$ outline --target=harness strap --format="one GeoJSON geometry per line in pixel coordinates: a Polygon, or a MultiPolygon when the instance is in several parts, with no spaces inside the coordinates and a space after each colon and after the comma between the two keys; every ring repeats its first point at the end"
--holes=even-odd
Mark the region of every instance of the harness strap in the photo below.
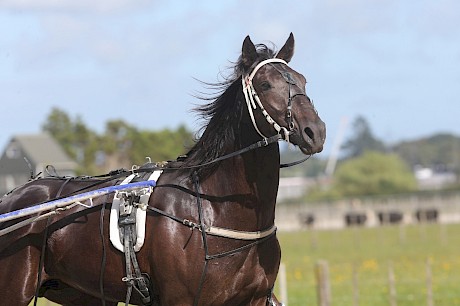
{"type": "Polygon", "coordinates": [[[128,226],[124,226],[126,227],[123,227],[124,237],[123,235],[124,245],[125,262],[126,276],[121,280],[127,283],[127,291],[125,301],[125,306],[128,306],[131,297],[132,291],[132,289],[134,285],[134,280],[131,268],[131,255],[129,246],[130,242],[130,238],[131,234],[127,232],[129,231],[128,226]]]}
{"type": "Polygon", "coordinates": [[[277,142],[283,138],[280,134],[276,134],[276,135],[266,138],[265,137],[261,140],[248,146],[244,148],[231,153],[227,154],[205,163],[197,165],[191,166],[172,168],[174,167],[165,168],[161,169],[165,171],[172,170],[197,169],[199,168],[208,166],[214,163],[222,161],[242,154],[252,150],[267,146],[270,144],[277,142]]]}
{"type": "Polygon", "coordinates": [[[281,163],[280,168],[284,168],[294,166],[304,162],[309,159],[312,155],[308,155],[308,156],[299,160],[289,163],[282,164],[281,163]]]}
{"type": "MultiPolygon", "coordinates": [[[[264,238],[271,235],[275,233],[277,229],[274,225],[268,229],[261,231],[241,231],[213,226],[209,226],[203,225],[205,233],[210,235],[239,240],[256,240],[264,238]]],[[[188,219],[182,219],[175,216],[164,211],[154,207],[148,206],[147,209],[191,228],[192,229],[198,229],[202,231],[200,224],[194,222],[188,219]]]]}
{"type": "Polygon", "coordinates": [[[56,214],[58,212],[54,211],[52,211],[45,214],[38,216],[29,218],[19,222],[0,230],[0,236],[2,236],[17,229],[25,226],[32,223],[48,218],[52,215],[56,214]]]}
{"type": "Polygon", "coordinates": [[[241,252],[247,249],[262,243],[266,241],[272,237],[276,234],[276,231],[273,231],[267,236],[263,238],[255,240],[252,242],[244,245],[240,247],[229,251],[218,253],[217,254],[209,255],[206,257],[208,261],[209,260],[216,259],[225,257],[241,252]]]}
{"type": "MultiPolygon", "coordinates": [[[[126,294],[125,305],[128,306],[131,297],[132,291],[134,288],[141,296],[143,304],[150,304],[151,298],[147,283],[140,270],[134,248],[134,244],[136,239],[135,235],[136,219],[136,214],[135,209],[132,209],[131,213],[123,216],[119,220],[119,224],[123,233],[123,241],[125,260],[126,276],[122,278],[122,281],[126,282],[127,286],[127,292],[126,294]]],[[[130,204],[132,204],[132,196],[130,199],[130,204]]]]}
{"type": "Polygon", "coordinates": [[[273,234],[277,229],[274,225],[267,230],[261,231],[256,231],[252,232],[246,231],[241,231],[211,226],[206,228],[206,233],[210,235],[241,240],[255,240],[259,239],[264,238],[273,234]]]}
{"type": "Polygon", "coordinates": [[[207,239],[205,230],[205,226],[203,218],[202,204],[202,200],[200,195],[199,186],[199,176],[195,170],[192,175],[196,195],[198,212],[199,226],[202,238],[205,256],[204,260],[204,264],[198,287],[197,292],[194,299],[194,306],[198,306],[201,293],[204,283],[208,265],[208,250],[207,239]]]}
{"type": "Polygon", "coordinates": [[[104,281],[105,269],[106,265],[107,253],[105,243],[104,228],[103,224],[105,212],[105,209],[106,203],[104,202],[101,207],[99,225],[99,234],[101,239],[102,253],[100,269],[99,282],[99,288],[101,296],[101,306],[106,306],[104,288],[104,281]]]}

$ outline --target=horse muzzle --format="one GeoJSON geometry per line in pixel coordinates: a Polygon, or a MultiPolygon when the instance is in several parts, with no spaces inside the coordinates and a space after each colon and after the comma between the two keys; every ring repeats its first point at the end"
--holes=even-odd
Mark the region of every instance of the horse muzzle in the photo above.
{"type": "Polygon", "coordinates": [[[324,122],[319,119],[314,123],[309,124],[305,126],[295,128],[290,138],[290,142],[298,146],[303,153],[307,155],[322,152],[326,136],[326,127],[324,122]]]}

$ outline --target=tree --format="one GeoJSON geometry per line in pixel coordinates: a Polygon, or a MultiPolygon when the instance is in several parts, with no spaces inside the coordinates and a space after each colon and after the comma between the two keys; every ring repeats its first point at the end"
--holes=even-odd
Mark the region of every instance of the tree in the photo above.
{"type": "Polygon", "coordinates": [[[146,162],[146,157],[151,157],[153,161],[171,160],[186,152],[186,147],[191,146],[193,142],[193,135],[184,126],[180,126],[175,130],[165,129],[158,131],[140,130],[126,122],[122,120],[112,120],[107,122],[104,133],[100,135],[88,128],[80,118],[72,119],[67,113],[55,107],[48,116],[46,121],[42,128],[53,136],[64,149],[79,165],[78,173],[88,175],[104,173],[119,168],[129,168],[133,165],[141,165],[146,162]]]}
{"type": "Polygon", "coordinates": [[[74,131],[74,124],[69,116],[63,111],[57,108],[53,108],[47,118],[46,123],[42,125],[42,130],[51,134],[59,143],[70,157],[76,159],[76,153],[73,147],[75,138],[74,131]]]}
{"type": "Polygon", "coordinates": [[[416,181],[414,175],[404,161],[394,154],[385,154],[377,152],[367,151],[362,156],[344,161],[338,168],[334,176],[333,187],[336,193],[344,197],[370,195],[392,194],[412,191],[416,189],[416,181]]]}
{"type": "Polygon", "coordinates": [[[42,130],[51,134],[58,142],[69,156],[77,162],[79,166],[77,170],[78,173],[92,173],[92,166],[94,162],[94,152],[97,148],[98,140],[97,134],[86,126],[79,116],[74,120],[66,113],[62,110],[58,108],[53,108],[46,120],[45,124],[42,125],[42,130]]]}
{"type": "Polygon", "coordinates": [[[368,123],[366,119],[361,116],[359,116],[354,120],[352,129],[353,131],[351,138],[346,141],[342,147],[342,149],[346,151],[347,158],[351,158],[358,157],[366,151],[372,151],[385,152],[385,146],[383,142],[379,140],[374,136],[368,123]]]}
{"type": "Polygon", "coordinates": [[[452,134],[445,133],[441,133],[411,141],[403,141],[393,146],[393,151],[402,157],[407,163],[413,167],[417,165],[435,168],[441,167],[449,171],[458,171],[460,167],[460,138],[452,134]]]}
{"type": "Polygon", "coordinates": [[[386,154],[379,152],[371,151],[367,151],[361,156],[349,159],[341,163],[334,174],[331,185],[326,190],[317,188],[310,191],[307,197],[310,200],[340,199],[341,198],[366,196],[392,194],[415,191],[417,187],[416,179],[411,171],[401,158],[394,154],[386,154]]]}
{"type": "Polygon", "coordinates": [[[102,141],[102,145],[98,154],[103,157],[98,162],[101,171],[108,171],[115,168],[122,168],[120,167],[128,168],[134,164],[131,158],[130,154],[132,154],[133,144],[138,136],[139,133],[137,129],[122,120],[111,120],[106,123],[105,132],[101,137],[102,141]]]}

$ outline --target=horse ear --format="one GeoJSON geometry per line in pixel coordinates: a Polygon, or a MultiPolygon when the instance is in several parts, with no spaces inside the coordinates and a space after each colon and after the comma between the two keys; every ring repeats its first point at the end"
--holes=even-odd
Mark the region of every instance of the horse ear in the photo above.
{"type": "Polygon", "coordinates": [[[255,61],[256,61],[258,56],[257,51],[248,34],[243,43],[242,50],[242,55],[241,57],[243,65],[246,70],[250,68],[255,61]]]}
{"type": "Polygon", "coordinates": [[[282,59],[289,63],[293,56],[294,52],[294,45],[295,45],[293,33],[291,32],[289,37],[284,45],[280,50],[277,55],[276,58],[282,59]]]}

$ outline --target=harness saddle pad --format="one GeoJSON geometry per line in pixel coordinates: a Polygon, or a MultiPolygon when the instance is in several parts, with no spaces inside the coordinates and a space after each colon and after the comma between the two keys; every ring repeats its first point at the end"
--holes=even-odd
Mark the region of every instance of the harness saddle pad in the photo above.
{"type": "MultiPolygon", "coordinates": [[[[121,197],[117,197],[117,192],[114,197],[111,208],[110,217],[110,229],[109,233],[111,242],[114,247],[124,253],[124,249],[121,237],[119,228],[118,221],[120,214],[120,206],[124,204],[123,201],[124,201],[121,197]]],[[[138,208],[132,208],[135,209],[136,219],[136,239],[134,249],[136,252],[140,250],[144,243],[145,235],[146,210],[138,208]]],[[[147,192],[140,197],[139,204],[144,205],[148,205],[148,202],[151,192],[147,192]]],[[[161,170],[159,171],[154,171],[147,180],[152,180],[157,181],[162,172],[161,170]]],[[[132,174],[126,178],[120,185],[128,184],[135,178],[135,174],[132,174]]]]}

